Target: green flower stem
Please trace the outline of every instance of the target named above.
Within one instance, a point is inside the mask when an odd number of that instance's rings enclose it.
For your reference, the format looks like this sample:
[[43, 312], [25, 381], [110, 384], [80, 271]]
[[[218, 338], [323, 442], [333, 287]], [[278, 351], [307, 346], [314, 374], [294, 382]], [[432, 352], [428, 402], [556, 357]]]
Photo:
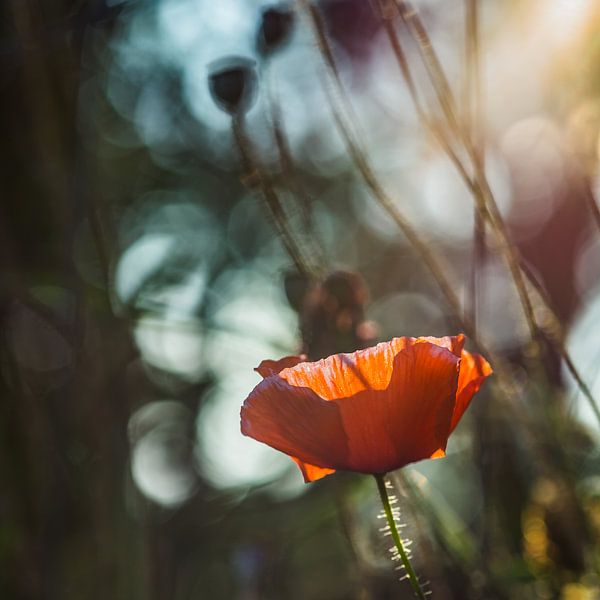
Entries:
[[426, 600], [425, 594], [421, 586], [414, 570], [411, 564], [397, 529], [386, 487], [384, 474], [375, 474], [374, 476], [377, 483], [379, 493], [392, 537], [406, 571], [407, 575], [416, 597], [420, 600]]

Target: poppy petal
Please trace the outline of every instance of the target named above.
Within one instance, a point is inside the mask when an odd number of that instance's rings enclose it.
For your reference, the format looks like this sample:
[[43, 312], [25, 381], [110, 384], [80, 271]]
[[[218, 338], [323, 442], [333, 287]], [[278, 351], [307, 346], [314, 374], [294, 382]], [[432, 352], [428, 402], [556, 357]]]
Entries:
[[348, 463], [338, 468], [366, 473], [380, 473], [394, 470], [409, 463], [440, 454], [446, 447], [454, 405], [458, 380], [458, 358], [445, 348], [426, 342], [420, 342], [406, 347], [394, 357], [388, 386], [383, 390], [364, 390], [350, 397], [334, 401], [339, 406], [348, 442]]
[[285, 368], [289, 368], [295, 366], [301, 362], [306, 361], [307, 358], [305, 354], [297, 356], [287, 356], [277, 360], [263, 360], [254, 370], [260, 374], [264, 378], [277, 374]]
[[453, 414], [450, 433], [454, 430], [470, 403], [473, 397], [478, 391], [486, 378], [493, 373], [491, 366], [483, 357], [478, 354], [463, 351], [461, 360], [456, 401]]
[[447, 336], [439, 338], [433, 337], [424, 337], [416, 338], [420, 341], [426, 341], [447, 349], [460, 358], [462, 353], [465, 341], [465, 334], [459, 334], [456, 336]]
[[305, 483], [313, 482], [322, 478], [335, 472], [335, 469], [325, 468], [320, 467], [306, 463], [295, 457], [291, 457], [296, 463], [300, 469], [304, 478]]
[[421, 338], [398, 338], [352, 354], [335, 355], [314, 363], [307, 362], [282, 371], [279, 376], [298, 389], [311, 389], [323, 399], [332, 401], [339, 406], [345, 432], [350, 445], [347, 460], [342, 464], [329, 462], [331, 466], [346, 470], [364, 472], [383, 472], [432, 455], [445, 449], [455, 400], [458, 377], [458, 357], [445, 347], [452, 347], [450, 337], [443, 344], [435, 344]]
[[267, 378], [257, 385], [245, 401], [241, 410], [241, 432], [285, 453], [299, 461], [323, 468], [333, 468], [339, 464], [344, 464], [347, 453], [347, 440], [338, 408], [334, 403], [325, 401], [308, 388], [294, 387], [276, 375]]
[[306, 362], [293, 368], [285, 369], [279, 375], [293, 386], [310, 388], [324, 400], [337, 400], [350, 397], [359, 392], [367, 390], [384, 390], [389, 386], [392, 375], [394, 359], [397, 354], [403, 350], [412, 347], [423, 338], [400, 337], [395, 338], [388, 342], [384, 342], [372, 347], [349, 354], [336, 354], [315, 362]]
[[241, 412], [242, 432], [287, 454], [298, 464], [306, 481], [314, 481], [339, 469], [367, 473], [384, 473], [425, 458], [444, 457], [448, 437], [485, 379], [492, 371], [486, 359], [463, 350], [465, 338], [461, 335], [441, 338], [399, 338], [350, 354], [337, 354], [316, 362], [305, 362], [305, 357], [286, 357], [277, 361], [263, 361], [257, 369], [265, 378], [246, 399]]
[[[263, 360], [258, 367], [254, 369], [257, 372], [264, 378], [277, 374], [282, 370], [286, 368], [290, 368], [298, 364], [307, 360], [307, 356], [303, 354], [298, 356], [287, 356], [277, 360]], [[313, 482], [335, 472], [335, 470], [320, 467], [303, 462], [298, 457], [290, 456], [301, 470], [305, 483]]]

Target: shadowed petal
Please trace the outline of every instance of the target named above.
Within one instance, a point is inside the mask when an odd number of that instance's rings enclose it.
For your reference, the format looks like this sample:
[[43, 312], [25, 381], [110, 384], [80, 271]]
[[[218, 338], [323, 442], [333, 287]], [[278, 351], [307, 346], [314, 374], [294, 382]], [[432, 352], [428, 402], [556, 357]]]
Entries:
[[482, 356], [463, 351], [461, 360], [456, 401], [452, 420], [450, 433], [454, 430], [462, 416], [468, 407], [474, 395], [477, 393], [485, 379], [493, 372], [491, 366]]
[[[307, 359], [306, 355], [302, 354], [297, 356], [287, 356], [277, 360], [263, 360], [255, 370], [264, 378], [277, 374], [283, 369], [293, 367]], [[291, 456], [301, 470], [305, 483], [313, 482], [335, 472], [334, 469], [323, 468], [303, 462], [295, 456]]]
[[445, 348], [426, 342], [421, 342], [406, 347], [394, 357], [390, 385], [383, 391], [365, 390], [349, 398], [338, 399], [334, 402], [339, 405], [349, 445], [348, 463], [340, 468], [367, 473], [380, 473], [390, 471], [412, 462], [440, 454], [446, 448], [458, 381], [458, 358]]
[[286, 381], [276, 375], [267, 378], [257, 385], [245, 401], [241, 411], [241, 429], [242, 433], [267, 444], [302, 462], [326, 468], [344, 464], [347, 453], [347, 441], [338, 407], [333, 403], [325, 401], [308, 388], [291, 387]]

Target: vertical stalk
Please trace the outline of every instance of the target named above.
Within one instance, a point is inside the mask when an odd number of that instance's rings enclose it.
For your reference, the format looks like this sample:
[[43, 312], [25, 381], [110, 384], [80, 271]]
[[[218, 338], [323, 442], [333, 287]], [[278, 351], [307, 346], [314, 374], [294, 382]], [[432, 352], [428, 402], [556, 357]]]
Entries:
[[532, 303], [520, 267], [520, 258], [510, 239], [487, 179], [475, 145], [470, 135], [470, 131], [465, 131], [461, 124], [456, 111], [456, 103], [448, 80], [435, 51], [426, 29], [417, 12], [407, 0], [395, 0], [401, 18], [419, 48], [426, 69], [451, 134], [455, 134], [463, 145], [473, 165], [475, 173], [473, 179], [467, 183], [472, 190], [477, 209], [487, 219], [497, 235], [500, 245], [500, 250], [506, 261], [517, 291], [531, 335], [532, 350], [535, 355], [541, 355], [540, 339], [541, 335], [535, 316]]
[[[487, 222], [499, 241], [499, 251], [506, 261], [519, 296], [531, 335], [533, 354], [541, 355], [540, 341], [542, 336], [524, 280], [523, 274], [536, 290], [548, 311], [556, 330], [562, 332], [559, 319], [549, 303], [548, 298], [533, 277], [510, 238], [472, 141], [460, 126], [451, 98], [450, 88], [427, 33], [416, 11], [404, 0], [379, 0], [382, 18], [400, 68], [423, 124], [445, 151], [471, 193], [482, 221]], [[346, 143], [350, 156], [375, 199], [397, 224], [411, 245], [429, 269], [463, 331], [474, 340], [479, 351], [488, 356], [493, 356], [483, 345], [468, 314], [464, 311], [436, 254], [417, 233], [380, 185], [357, 141], [353, 137], [346, 120], [337, 114], [331, 91], [329, 100], [337, 127]], [[443, 127], [424, 113], [418, 98], [418, 93], [398, 37], [392, 23], [394, 13], [390, 7], [390, 2], [396, 7], [419, 47], [450, 131], [456, 134], [471, 162], [474, 172], [472, 177], [453, 147], [448, 134]], [[306, 15], [315, 35], [316, 44], [333, 79], [337, 98], [347, 114], [352, 114], [352, 107], [343, 87], [319, 11], [306, 0], [295, 0]], [[600, 410], [590, 390], [576, 368], [563, 342], [562, 335], [550, 338], [600, 421]], [[496, 372], [507, 388], [513, 389], [508, 370], [499, 366], [504, 362], [495, 356]], [[505, 376], [500, 377], [501, 369]]]
[[[483, 106], [481, 76], [480, 30], [478, 0], [465, 0], [465, 62], [466, 68], [464, 98], [464, 102], [466, 114], [465, 119], [468, 137], [472, 140], [477, 162], [485, 173], [485, 145], [483, 139]], [[479, 282], [480, 272], [485, 258], [486, 248], [486, 229], [484, 217], [478, 207], [474, 205], [474, 217], [473, 244], [470, 283], [470, 317], [476, 329], [478, 307], [481, 292]]]
[[[544, 330], [537, 321], [525, 279], [536, 289], [551, 319], [551, 326], [559, 335], [550, 335], [548, 339], [561, 356], [584, 396], [588, 401], [600, 423], [600, 408], [590, 389], [581, 376], [564, 344], [560, 319], [554, 310], [545, 293], [541, 293], [538, 285], [511, 239], [486, 176], [483, 161], [477, 150], [477, 144], [470, 135], [461, 128], [456, 113], [455, 104], [447, 78], [434, 50], [426, 30], [417, 13], [407, 0], [393, 0], [398, 8], [400, 15], [420, 49], [426, 68], [451, 132], [457, 135], [469, 157], [475, 172], [472, 179], [456, 154], [450, 151], [450, 146], [444, 134], [436, 136], [473, 195], [481, 221], [489, 223], [491, 230], [495, 233], [500, 245], [499, 249], [507, 264], [517, 291], [531, 335], [533, 358], [541, 356]], [[597, 208], [595, 204], [589, 208], [595, 213]]]
[[270, 69], [265, 69], [266, 77], [267, 96], [273, 131], [274, 140], [278, 151], [279, 163], [281, 170], [281, 174], [301, 215], [301, 223], [303, 232], [309, 247], [306, 251], [309, 255], [310, 263], [314, 265], [316, 273], [320, 273], [327, 268], [326, 252], [321, 241], [314, 228], [314, 221], [312, 211], [312, 198], [300, 182], [295, 168], [294, 161], [287, 136], [283, 126], [280, 105], [273, 88]]
[[302, 252], [295, 239], [278, 196], [272, 186], [258, 169], [253, 159], [251, 145], [244, 132], [243, 118], [238, 116], [233, 118], [232, 125], [233, 135], [239, 151], [243, 168], [249, 181], [255, 179], [263, 199], [268, 209], [285, 248], [298, 271], [305, 275], [310, 275], [312, 271], [311, 267], [307, 264]]
[[389, 498], [387, 492], [385, 480], [385, 474], [373, 474], [377, 484], [379, 493], [393, 541], [405, 568], [407, 575], [416, 597], [420, 600], [426, 600], [426, 596], [412, 566], [399, 534], [393, 515]]

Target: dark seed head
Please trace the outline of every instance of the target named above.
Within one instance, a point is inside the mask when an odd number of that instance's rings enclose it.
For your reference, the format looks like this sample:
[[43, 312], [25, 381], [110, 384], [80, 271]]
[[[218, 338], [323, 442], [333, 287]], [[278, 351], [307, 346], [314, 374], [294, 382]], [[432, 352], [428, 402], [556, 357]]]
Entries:
[[210, 68], [209, 83], [213, 98], [218, 106], [226, 112], [233, 115], [247, 112], [254, 101], [256, 93], [256, 74], [253, 61], [238, 57], [231, 57], [213, 63]]
[[294, 18], [293, 11], [288, 7], [273, 7], [265, 10], [263, 13], [258, 35], [258, 47], [260, 52], [267, 54], [274, 51], [287, 41], [294, 24]]

